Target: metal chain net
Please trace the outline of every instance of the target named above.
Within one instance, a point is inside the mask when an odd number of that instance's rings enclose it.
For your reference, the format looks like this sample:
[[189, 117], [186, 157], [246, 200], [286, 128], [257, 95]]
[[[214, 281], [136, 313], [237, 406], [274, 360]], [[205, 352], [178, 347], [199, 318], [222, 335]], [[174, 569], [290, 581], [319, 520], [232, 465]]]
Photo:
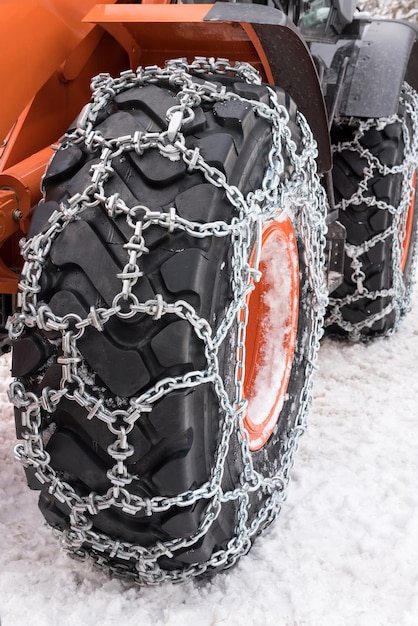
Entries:
[[[414, 246], [410, 253], [411, 257], [407, 278], [405, 277], [402, 261], [410, 205], [415, 196], [414, 177], [418, 162], [418, 95], [408, 84], [404, 84], [400, 98], [400, 106], [404, 107], [405, 113], [398, 113], [386, 118], [362, 120], [355, 118], [339, 118], [333, 124], [342, 127], [350, 126], [354, 129], [353, 140], [338, 143], [333, 146], [334, 152], [350, 151], [358, 154], [359, 159], [366, 160], [362, 178], [355, 193], [349, 199], [343, 199], [335, 206], [341, 214], [353, 207], [367, 207], [389, 212], [392, 217], [390, 224], [384, 231], [373, 236], [357, 245], [346, 243], [345, 252], [352, 272], [351, 279], [353, 286], [352, 292], [342, 298], [330, 297], [328, 311], [325, 323], [326, 327], [337, 326], [347, 333], [349, 340], [358, 341], [364, 328], [371, 327], [378, 321], [393, 312], [395, 316], [393, 325], [388, 334], [393, 333], [409, 309], [413, 283], [415, 272], [417, 260], [417, 243], [410, 241]], [[379, 133], [394, 123], [401, 123], [404, 148], [402, 163], [391, 167], [383, 163], [363, 145], [362, 140], [366, 133], [374, 129]], [[367, 289], [365, 265], [369, 262], [365, 256], [377, 245], [388, 240], [391, 253], [391, 269], [392, 275], [390, 288], [375, 291]], [[392, 176], [401, 176], [401, 195], [399, 204], [395, 206], [374, 196], [369, 182], [377, 177]], [[357, 322], [347, 321], [344, 317], [343, 309], [361, 300], [373, 301], [379, 298], [389, 298], [389, 304], [383, 310]]]
[[[165, 69], [154, 66], [125, 72], [115, 79], [104, 73], [92, 80], [93, 97], [78, 119], [77, 128], [61, 140], [61, 148], [71, 144], [84, 144], [89, 150], [101, 150], [100, 162], [91, 166], [91, 182], [67, 201], [51, 216], [48, 228], [21, 245], [25, 262], [20, 282], [19, 310], [9, 321], [9, 334], [14, 341], [30, 328], [61, 333], [61, 356], [57, 359], [62, 367], [60, 388], [45, 388], [39, 396], [25, 388], [20, 380], [11, 383], [9, 396], [22, 415], [23, 441], [16, 446], [16, 457], [24, 466], [33, 468], [40, 484], [70, 511], [68, 529], [57, 533], [64, 548], [73, 556], [83, 559], [91, 557], [96, 565], [142, 584], [157, 584], [166, 579], [177, 581], [218, 568], [227, 568], [249, 549], [253, 540], [276, 516], [284, 499], [298, 439], [304, 430], [311, 397], [311, 377], [318, 351], [327, 299], [323, 270], [324, 260], [326, 201], [316, 171], [316, 145], [305, 119], [298, 113], [298, 123], [302, 138], [299, 147], [292, 141], [286, 108], [278, 104], [275, 92], [269, 88], [270, 105], [238, 97], [224, 86], [194, 77], [209, 73], [216, 75], [228, 74], [249, 83], [261, 84], [260, 76], [250, 65], [242, 63], [231, 66], [228, 60], [197, 58], [189, 65], [183, 58], [167, 62]], [[262, 227], [273, 220], [280, 220], [289, 216], [302, 240], [312, 302], [309, 312], [312, 326], [303, 388], [295, 404], [298, 408], [279, 471], [274, 475], [264, 476], [255, 471], [243, 422], [247, 402], [243, 394], [247, 295], [260, 273], [258, 267], [248, 265], [255, 236], [256, 245], [260, 245]], [[101, 332], [112, 317], [130, 318], [139, 312], [157, 319], [169, 313], [187, 321], [204, 345], [206, 368], [179, 377], [162, 379], [139, 396], [129, 398], [129, 408], [110, 410], [88, 383], [84, 359], [76, 343], [89, 326]], [[140, 497], [130, 492], [129, 485], [136, 479], [128, 472], [128, 461], [133, 452], [129, 434], [143, 414], [151, 411], [159, 399], [176, 391], [210, 383], [218, 399], [221, 413], [219, 435], [212, 471], [208, 480], [197, 488], [171, 497]], [[59, 317], [39, 298], [41, 276], [53, 242], [71, 221], [79, 219], [86, 207], [94, 207], [112, 217], [124, 216], [133, 234], [126, 245], [126, 265], [118, 276], [121, 286], [110, 308], [91, 307], [85, 319], [72, 313]], [[147, 227], [156, 224], [170, 232], [183, 230], [193, 237], [228, 237], [232, 251], [231, 274], [232, 297], [223, 319], [215, 329], [186, 301], [166, 302], [160, 294], [145, 302], [139, 302], [131, 290], [141, 275], [140, 257], [147, 254]], [[199, 171], [213, 185], [223, 189], [233, 209], [233, 220], [202, 223], [180, 218], [174, 207], [167, 211], [154, 211], [145, 206], [127, 206], [117, 194], [106, 196], [104, 186], [112, 172], [112, 160], [129, 150], [141, 154], [150, 149], [156, 149], [169, 160], [183, 159], [190, 172]], [[255, 113], [271, 123], [272, 142], [268, 165], [260, 188], [245, 197], [219, 170], [206, 164], [198, 149], [187, 149], [181, 128], [200, 102], [213, 103], [236, 98], [250, 103]], [[105, 493], [92, 493], [82, 498], [51, 464], [42, 433], [53, 421], [54, 412], [64, 396], [85, 408], [87, 420], [102, 420], [115, 438], [107, 451], [115, 463], [107, 474], [112, 487]], [[162, 81], [177, 88], [178, 105], [167, 110], [167, 130], [158, 133], [138, 132], [133, 135], [108, 140], [94, 129], [98, 114], [111, 103], [114, 95], [130, 88]], [[188, 537], [156, 542], [148, 547], [117, 540], [97, 531], [94, 526], [94, 514], [110, 508], [131, 515], [160, 513], [175, 507], [189, 507], [200, 500], [207, 503], [197, 531]], [[223, 504], [232, 500], [237, 502], [236, 532], [225, 549], [215, 552], [209, 561], [170, 571], [160, 569], [159, 557], [173, 557], [178, 550], [195, 546], [219, 515]], [[229, 395], [218, 364], [218, 350], [233, 327], [238, 329], [234, 393]], [[222, 480], [231, 438], [238, 439], [244, 469], [238, 485], [231, 491], [222, 490]], [[262, 494], [263, 503], [256, 516], [249, 520], [249, 494], [257, 491]], [[283, 176], [285, 159], [293, 165], [288, 176]]]

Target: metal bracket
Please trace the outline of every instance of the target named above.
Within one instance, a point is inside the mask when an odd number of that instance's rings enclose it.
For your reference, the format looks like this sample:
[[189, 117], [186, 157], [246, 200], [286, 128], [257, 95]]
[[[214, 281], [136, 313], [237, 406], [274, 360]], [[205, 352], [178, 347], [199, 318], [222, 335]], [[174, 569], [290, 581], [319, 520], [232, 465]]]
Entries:
[[325, 256], [326, 264], [326, 273], [328, 289], [329, 293], [335, 290], [343, 282], [344, 268], [344, 250], [346, 239], [346, 228], [338, 221], [336, 220], [329, 224], [326, 240]]

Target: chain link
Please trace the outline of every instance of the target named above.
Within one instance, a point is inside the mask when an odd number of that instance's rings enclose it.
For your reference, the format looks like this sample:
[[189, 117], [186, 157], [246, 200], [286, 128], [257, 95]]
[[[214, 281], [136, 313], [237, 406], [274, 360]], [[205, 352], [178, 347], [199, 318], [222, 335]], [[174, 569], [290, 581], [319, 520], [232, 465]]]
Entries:
[[[190, 65], [183, 59], [169, 61], [164, 68], [151, 67], [125, 72], [115, 79], [104, 73], [94, 78], [92, 102], [83, 109], [75, 129], [61, 140], [61, 150], [72, 144], [83, 144], [91, 151], [99, 150], [101, 155], [98, 163], [91, 167], [91, 180], [85, 189], [68, 200], [50, 219], [50, 227], [22, 245], [25, 262], [20, 281], [20, 310], [9, 321], [10, 336], [16, 341], [29, 327], [61, 333], [62, 356], [58, 360], [62, 367], [60, 389], [45, 389], [40, 397], [30, 392], [18, 381], [11, 383], [9, 396], [22, 415], [23, 440], [16, 448], [16, 456], [25, 466], [34, 468], [39, 481], [70, 510], [70, 527], [59, 534], [63, 548], [79, 559], [91, 557], [99, 567], [105, 567], [115, 574], [145, 584], [156, 584], [166, 579], [178, 581], [218, 567], [230, 567], [250, 548], [251, 542], [276, 516], [284, 499], [298, 439], [304, 430], [311, 394], [311, 376], [315, 365], [327, 299], [323, 274], [324, 260], [326, 201], [316, 171], [316, 145], [305, 119], [299, 113], [297, 119], [302, 137], [301, 147], [291, 139], [288, 112], [278, 102], [274, 90], [269, 89], [270, 105], [238, 97], [221, 85], [195, 79], [194, 75], [211, 73], [214, 77], [228, 73], [249, 83], [261, 84], [260, 76], [250, 65], [241, 63], [232, 66], [227, 60], [197, 58]], [[303, 389], [294, 404], [300, 406], [286, 445], [281, 466], [273, 476], [263, 476], [255, 470], [243, 422], [247, 403], [243, 389], [247, 316], [246, 297], [254, 280], [260, 277], [257, 254], [254, 268], [248, 265], [253, 245], [260, 249], [263, 224], [289, 216], [303, 247], [313, 305], [308, 312], [312, 330]], [[91, 388], [86, 379], [84, 362], [76, 342], [89, 326], [101, 331], [112, 317], [129, 318], [139, 313], [158, 319], [169, 313], [187, 321], [204, 345], [206, 368], [181, 376], [162, 379], [139, 396], [130, 399], [128, 408], [111, 410]], [[221, 410], [220, 433], [211, 474], [207, 482], [197, 488], [172, 497], [156, 496], [147, 498], [132, 494], [128, 488], [135, 478], [128, 472], [127, 463], [134, 450], [128, 437], [136, 421], [162, 398], [176, 391], [210, 383], [214, 388]], [[127, 261], [118, 277], [122, 287], [109, 308], [91, 308], [85, 319], [73, 313], [60, 317], [38, 298], [40, 279], [52, 244], [67, 225], [92, 205], [104, 211], [112, 218], [123, 214], [132, 232], [125, 246]], [[193, 237], [229, 237], [232, 252], [231, 273], [232, 298], [216, 330], [186, 301], [167, 303], [159, 293], [151, 300], [140, 303], [131, 290], [141, 276], [140, 259], [149, 252], [146, 244], [147, 228], [156, 224], [169, 232], [184, 231]], [[169, 211], [154, 211], [145, 206], [129, 206], [116, 194], [106, 196], [104, 186], [113, 169], [112, 160], [130, 151], [140, 154], [154, 147], [166, 158], [183, 160], [190, 171], [199, 171], [213, 185], [223, 189], [233, 209], [232, 220], [200, 223], [181, 218], [172, 207]], [[271, 124], [272, 142], [268, 165], [260, 188], [245, 196], [217, 169], [208, 165], [197, 149], [187, 149], [181, 129], [201, 101], [212, 103], [228, 99], [241, 99]], [[101, 420], [115, 437], [107, 450], [114, 463], [107, 475], [112, 485], [106, 493], [81, 496], [51, 467], [42, 436], [44, 424], [53, 421], [53, 414], [63, 397], [73, 400], [85, 409], [87, 420]], [[138, 132], [133, 135], [107, 140], [94, 127], [98, 114], [110, 105], [115, 95], [129, 88], [162, 81], [178, 88], [178, 104], [167, 112], [168, 130], [157, 133]], [[129, 515], [162, 513], [174, 507], [189, 507], [199, 501], [206, 503], [198, 529], [191, 536], [158, 542], [148, 548], [113, 539], [95, 529], [92, 518], [98, 512], [114, 507]], [[161, 556], [174, 556], [176, 551], [194, 546], [208, 531], [221, 512], [222, 504], [232, 500], [237, 501], [237, 532], [225, 549], [213, 554], [208, 562], [192, 565], [184, 570], [163, 571], [157, 562]], [[236, 323], [237, 327], [235, 381], [233, 394], [228, 393], [219, 368], [217, 352]], [[237, 487], [228, 493], [221, 488], [231, 437], [235, 437], [241, 449], [243, 471]], [[257, 491], [265, 501], [258, 514], [249, 521], [249, 494]], [[284, 156], [291, 165], [291, 173], [284, 176]]]
[[[333, 146], [334, 153], [348, 151], [355, 153], [365, 161], [361, 180], [355, 193], [349, 199], [343, 199], [336, 206], [342, 213], [351, 207], [371, 207], [390, 213], [392, 217], [390, 226], [383, 231], [356, 245], [347, 243], [345, 247], [346, 256], [351, 270], [351, 280], [354, 285], [354, 290], [343, 298], [330, 297], [328, 314], [325, 322], [326, 326], [339, 326], [353, 342], [359, 340], [363, 329], [370, 327], [393, 312], [394, 316], [394, 324], [388, 333], [393, 333], [409, 309], [413, 283], [409, 276], [413, 279], [417, 262], [417, 245], [411, 249], [411, 262], [407, 280], [401, 263], [404, 249], [407, 229], [408, 210], [415, 193], [412, 183], [418, 162], [418, 94], [405, 82], [400, 97], [400, 105], [404, 107], [405, 113], [377, 119], [360, 120], [353, 118], [342, 118], [334, 122], [336, 127], [351, 126], [354, 131], [352, 140], [338, 143]], [[366, 148], [361, 143], [366, 133], [374, 130], [378, 132], [395, 123], [401, 124], [404, 149], [402, 164], [390, 166], [383, 163]], [[389, 241], [391, 264], [391, 288], [378, 291], [368, 289], [366, 282], [366, 270], [367, 259], [365, 255], [379, 244], [384, 244]], [[399, 204], [396, 206], [374, 197], [371, 185], [372, 178], [391, 176], [401, 176], [401, 195]], [[357, 322], [345, 320], [343, 313], [344, 307], [353, 305], [360, 300], [372, 302], [379, 298], [389, 298], [390, 302], [383, 310]]]

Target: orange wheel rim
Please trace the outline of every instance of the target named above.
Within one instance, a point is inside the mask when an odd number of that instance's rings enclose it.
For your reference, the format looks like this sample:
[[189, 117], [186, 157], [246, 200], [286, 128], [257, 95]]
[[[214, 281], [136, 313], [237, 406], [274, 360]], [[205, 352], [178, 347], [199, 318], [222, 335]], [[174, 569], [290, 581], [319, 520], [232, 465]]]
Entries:
[[406, 218], [405, 235], [402, 247], [401, 268], [403, 272], [406, 266], [409, 253], [409, 249], [411, 238], [414, 222], [415, 203], [416, 191], [416, 172], [415, 170], [412, 180], [412, 190], [410, 202], [408, 209], [407, 220]]
[[[296, 347], [299, 303], [299, 270], [297, 244], [292, 223], [287, 219], [281, 222], [274, 222], [263, 229], [259, 268], [262, 274], [260, 281], [256, 283], [247, 300], [248, 316], [245, 345], [246, 349], [245, 366], [244, 392], [249, 404], [244, 424], [248, 434], [250, 450], [255, 451], [263, 447], [272, 433], [278, 421], [286, 396]], [[249, 264], [254, 264], [255, 252], [254, 250]]]

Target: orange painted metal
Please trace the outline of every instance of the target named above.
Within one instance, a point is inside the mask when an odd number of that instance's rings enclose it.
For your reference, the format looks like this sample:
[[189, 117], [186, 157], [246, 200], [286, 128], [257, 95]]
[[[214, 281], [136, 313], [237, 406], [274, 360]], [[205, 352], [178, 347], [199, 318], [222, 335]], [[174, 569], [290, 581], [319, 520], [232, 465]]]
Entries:
[[190, 61], [196, 56], [225, 57], [232, 61], [241, 60], [250, 63], [258, 69], [266, 81], [272, 78], [266, 59], [260, 60], [260, 46], [256, 47], [258, 40], [250, 26], [235, 22], [204, 21], [213, 5], [199, 4], [176, 5], [156, 3], [138, 4], [118, 4], [112, 5], [96, 4], [83, 20], [86, 22], [98, 24], [117, 39], [134, 61], [131, 66], [134, 70], [136, 65], [163, 64], [168, 58], [185, 57]]
[[25, 0], [4, 1], [0, 7], [1, 15], [2, 37], [0, 52], [0, 83], [7, 88], [7, 97], [0, 98], [0, 170], [7, 168], [58, 139], [72, 119], [90, 96], [89, 87], [91, 76], [107, 66], [113, 71], [123, 69], [122, 60], [116, 68], [112, 58], [122, 56], [114, 48], [116, 44], [100, 48], [103, 32], [100, 28], [82, 21], [83, 17], [95, 3], [94, 0], [44, 0], [40, 2]]
[[1, 12], [0, 84], [7, 89], [7, 98], [2, 97], [0, 101], [0, 143], [5, 137], [20, 113], [51, 75], [92, 29], [92, 25], [82, 22], [82, 18], [94, 4], [94, 0], [61, 0], [57, 1], [47, 0], [40, 2], [14, 0], [2, 3]]
[[14, 234], [18, 227], [17, 223], [18, 219], [16, 218], [17, 202], [15, 191], [12, 189], [4, 188], [6, 189], [0, 189], [0, 244]]
[[[18, 276], [17, 272], [20, 268], [21, 260], [18, 251], [18, 240], [27, 233], [30, 223], [30, 209], [41, 199], [40, 180], [46, 166], [53, 153], [52, 148], [46, 148], [0, 174], [0, 247], [13, 237], [14, 245], [1, 249], [0, 278], [0, 293], [13, 293], [17, 291]], [[8, 268], [14, 267], [14, 272]]]
[[48, 162], [53, 155], [53, 148], [47, 147], [15, 165], [7, 170], [0, 173], [0, 190], [9, 189], [13, 189], [16, 200], [16, 207], [22, 214], [24, 218], [28, 217], [31, 207], [38, 202], [41, 196], [40, 181], [42, 175]]
[[[121, 47], [97, 26], [97, 32], [101, 35], [97, 45], [92, 51], [90, 57], [84, 59], [84, 64], [77, 58], [78, 50], [74, 51], [75, 59], [72, 53], [66, 62], [56, 69], [19, 116], [14, 126], [6, 139], [4, 148], [0, 157], [0, 171], [10, 167], [50, 144], [55, 143], [73, 121], [83, 106], [91, 97], [90, 84], [92, 76], [104, 71], [117, 74], [128, 66], [128, 58]], [[68, 78], [79, 70], [78, 75], [72, 79]]]

